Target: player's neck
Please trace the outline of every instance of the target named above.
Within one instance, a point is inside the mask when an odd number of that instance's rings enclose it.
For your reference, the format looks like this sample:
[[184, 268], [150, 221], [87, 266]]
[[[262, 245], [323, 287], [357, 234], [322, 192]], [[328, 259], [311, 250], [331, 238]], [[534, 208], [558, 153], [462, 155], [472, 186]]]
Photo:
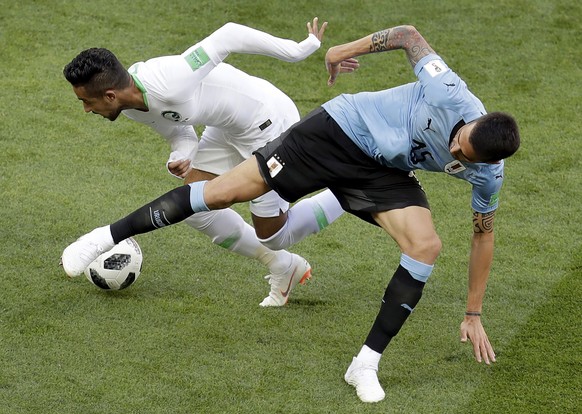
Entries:
[[119, 97], [121, 105], [126, 109], [133, 109], [141, 111], [148, 111], [149, 109], [146, 103], [142, 90], [137, 86], [132, 78], [130, 78], [130, 85], [126, 88], [120, 92], [120, 96]]

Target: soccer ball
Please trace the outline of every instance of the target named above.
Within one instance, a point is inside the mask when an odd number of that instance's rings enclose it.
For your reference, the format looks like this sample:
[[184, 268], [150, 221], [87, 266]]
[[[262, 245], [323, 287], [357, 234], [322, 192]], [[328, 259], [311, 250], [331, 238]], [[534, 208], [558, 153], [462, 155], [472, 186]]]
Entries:
[[85, 274], [88, 280], [101, 289], [112, 290], [119, 290], [127, 288], [135, 282], [141, 272], [143, 257], [142, 252], [138, 244], [134, 239], [130, 237], [116, 245], [109, 251], [101, 255], [90, 264], [85, 270]]

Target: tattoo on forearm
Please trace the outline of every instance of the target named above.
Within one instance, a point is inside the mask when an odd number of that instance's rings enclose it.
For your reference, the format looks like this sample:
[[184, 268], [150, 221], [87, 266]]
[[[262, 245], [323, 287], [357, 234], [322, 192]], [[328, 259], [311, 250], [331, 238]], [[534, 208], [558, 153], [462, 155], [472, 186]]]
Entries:
[[430, 53], [435, 53], [419, 32], [411, 26], [399, 26], [391, 29], [386, 29], [372, 34], [370, 48], [370, 53], [381, 52], [390, 50], [403, 49], [405, 50], [409, 61], [413, 67], [418, 61]]
[[388, 50], [387, 43], [391, 30], [387, 28], [386, 30], [380, 31], [373, 34], [371, 39], [370, 52], [374, 53], [375, 52], [380, 52]]
[[475, 233], [491, 233], [493, 230], [493, 226], [495, 211], [488, 213], [483, 213], [473, 212], [473, 224]]

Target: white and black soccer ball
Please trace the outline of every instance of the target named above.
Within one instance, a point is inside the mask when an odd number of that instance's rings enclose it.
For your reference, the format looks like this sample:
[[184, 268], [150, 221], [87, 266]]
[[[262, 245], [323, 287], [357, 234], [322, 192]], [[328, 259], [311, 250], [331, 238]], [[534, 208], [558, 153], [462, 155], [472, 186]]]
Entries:
[[141, 272], [143, 259], [141, 248], [134, 239], [130, 237], [116, 245], [109, 251], [101, 255], [90, 264], [85, 270], [85, 274], [88, 280], [101, 289], [110, 290], [119, 290], [124, 289], [132, 285], [139, 276]]

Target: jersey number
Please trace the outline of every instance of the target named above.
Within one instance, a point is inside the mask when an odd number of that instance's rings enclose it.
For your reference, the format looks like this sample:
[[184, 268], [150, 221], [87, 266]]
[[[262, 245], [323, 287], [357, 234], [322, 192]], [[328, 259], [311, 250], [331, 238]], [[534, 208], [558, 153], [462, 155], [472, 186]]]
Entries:
[[410, 156], [413, 164], [416, 164], [425, 161], [429, 156], [431, 159], [435, 159], [429, 151], [420, 151], [426, 148], [426, 144], [420, 142], [413, 139], [414, 145], [411, 150]]

